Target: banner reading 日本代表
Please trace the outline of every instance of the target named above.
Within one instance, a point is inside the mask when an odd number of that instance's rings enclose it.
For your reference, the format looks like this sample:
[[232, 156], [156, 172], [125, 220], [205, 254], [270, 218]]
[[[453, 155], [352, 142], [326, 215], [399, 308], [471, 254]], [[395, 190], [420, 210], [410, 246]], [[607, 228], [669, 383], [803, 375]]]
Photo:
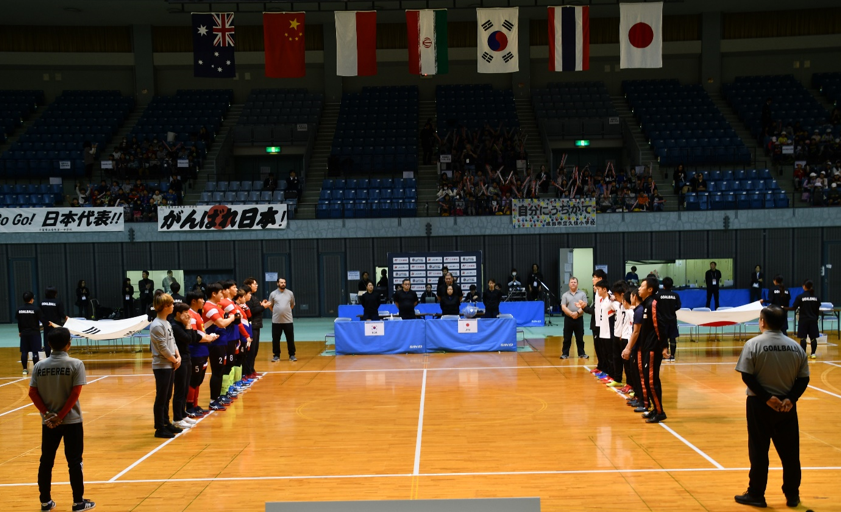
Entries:
[[595, 227], [595, 217], [596, 209], [595, 200], [591, 199], [513, 199], [512, 204], [512, 221], [515, 228], [565, 227]]
[[158, 207], [158, 232], [167, 232], [184, 231], [195, 232], [213, 230], [258, 230], [285, 229], [287, 225], [287, 204], [262, 204], [260, 205], [214, 205], [190, 206]]
[[80, 208], [0, 208], [0, 233], [25, 232], [61, 232], [124, 231], [124, 211], [122, 207]]

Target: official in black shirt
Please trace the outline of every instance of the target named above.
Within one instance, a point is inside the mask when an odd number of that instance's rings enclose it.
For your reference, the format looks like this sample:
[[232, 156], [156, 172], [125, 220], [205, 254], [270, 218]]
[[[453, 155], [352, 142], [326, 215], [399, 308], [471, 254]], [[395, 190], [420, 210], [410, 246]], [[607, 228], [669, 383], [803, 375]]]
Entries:
[[818, 320], [820, 316], [820, 299], [814, 294], [813, 283], [811, 280], [806, 280], [802, 286], [804, 293], [798, 296], [790, 308], [785, 308], [788, 310], [799, 310], [798, 327], [798, 335], [802, 349], [806, 352], [806, 338], [808, 337], [811, 341], [811, 359], [816, 358], [817, 342], [819, 335]]
[[[76, 300], [75, 304], [78, 308], [79, 316], [88, 319], [92, 317], [91, 297], [91, 293], [84, 280], [80, 280], [77, 285], [76, 294]], [[48, 346], [45, 342], [45, 347]]]
[[656, 295], [657, 301], [657, 314], [662, 320], [665, 331], [660, 335], [668, 339], [670, 353], [669, 360], [675, 360], [676, 346], [677, 338], [679, 337], [678, 322], [676, 317], [676, 313], [681, 307], [681, 300], [679, 295], [672, 290], [673, 284], [673, 279], [667, 276], [663, 281], [663, 289], [659, 290]]
[[[173, 303], [176, 304], [183, 303], [185, 299], [179, 292], [181, 288], [178, 282], [173, 281], [170, 286], [171, 293], [170, 294], [173, 299]], [[168, 320], [171, 324], [174, 320], [174, 311], [168, 318]], [[183, 355], [182, 360], [183, 362]]]
[[191, 291], [197, 291], [207, 297], [206, 286], [201, 275], [197, 275], [195, 284], [192, 287]]
[[[720, 271], [716, 269], [716, 262], [710, 262], [710, 270], [706, 271], [705, 276], [705, 281], [707, 293], [706, 307], [715, 310], [720, 306], [719, 295], [719, 289], [722, 275]], [[711, 298], [715, 298], [715, 307], [711, 308]]]
[[367, 289], [369, 283], [371, 283], [368, 272], [363, 272], [361, 280], [358, 283], [358, 291], [361, 292], [365, 292]]
[[446, 288], [443, 288], [445, 285], [446, 276], [449, 274], [449, 270], [447, 266], [443, 266], [442, 269], [442, 273], [439, 277], [436, 286], [436, 292], [443, 292], [441, 293], [437, 293], [439, 300], [442, 295], [446, 293]]
[[750, 289], [750, 301], [753, 302], [760, 300], [762, 295], [762, 289], [764, 281], [764, 275], [761, 271], [761, 265], [756, 265], [754, 270], [751, 274]]
[[154, 299], [154, 283], [149, 277], [149, 272], [144, 270], [142, 273], [142, 278], [138, 284], [140, 297], [139, 298], [141, 307], [141, 311], [148, 311]]
[[18, 308], [15, 317], [18, 324], [20, 343], [21, 361], [24, 375], [28, 374], [27, 367], [29, 351], [32, 353], [33, 365], [39, 361], [39, 352], [41, 349], [41, 344], [40, 323], [42, 319], [42, 314], [40, 310], [34, 303], [34, 294], [31, 292], [25, 292], [22, 297], [24, 304]]
[[502, 293], [500, 289], [496, 287], [496, 283], [494, 279], [489, 279], [488, 284], [488, 288], [483, 295], [483, 303], [485, 307], [485, 312], [482, 318], [497, 318], [499, 315], [499, 305], [502, 300]]
[[782, 275], [775, 276], [773, 281], [774, 287], [769, 290], [769, 301], [762, 301], [771, 305], [776, 305], [783, 309], [786, 313], [781, 331], [787, 336], [788, 334], [788, 316], [787, 311], [791, 302], [791, 294], [785, 286]]
[[362, 320], [379, 320], [380, 318], [378, 314], [380, 303], [380, 294], [376, 291], [373, 283], [369, 280], [367, 283], [366, 293], [359, 296], [359, 302], [363, 309], [363, 313]]
[[438, 286], [437, 293], [438, 298], [440, 302], [447, 293], [447, 287], [452, 286], [454, 291], [454, 295], [456, 295], [460, 301], [463, 297], [463, 293], [461, 287], [455, 283], [453, 275], [451, 273], [447, 273], [444, 277], [444, 283]]
[[54, 328], [62, 326], [65, 322], [67, 318], [65, 314], [64, 307], [57, 297], [58, 292], [56, 287], [48, 286], [45, 291], [45, 297], [40, 304], [40, 309], [42, 313], [42, 317], [45, 355], [50, 358], [51, 350], [47, 341], [47, 336]]
[[446, 289], [446, 293], [441, 297], [440, 304], [442, 315], [459, 315], [460, 298], [454, 293], [454, 285], [448, 285]]
[[393, 302], [397, 305], [400, 317], [405, 320], [412, 319], [416, 319], [415, 308], [418, 303], [418, 298], [417, 293], [411, 290], [411, 283], [409, 279], [404, 279], [402, 283], [402, 289], [395, 291], [393, 298]]
[[539, 271], [539, 267], [537, 264], [533, 264], [531, 273], [528, 278], [527, 284], [528, 292], [528, 300], [538, 300], [542, 283], [543, 283], [543, 274]]
[[122, 287], [123, 311], [122, 318], [131, 318], [134, 313], [134, 300], [133, 296], [134, 292], [134, 288], [131, 284], [130, 278], [125, 278]]

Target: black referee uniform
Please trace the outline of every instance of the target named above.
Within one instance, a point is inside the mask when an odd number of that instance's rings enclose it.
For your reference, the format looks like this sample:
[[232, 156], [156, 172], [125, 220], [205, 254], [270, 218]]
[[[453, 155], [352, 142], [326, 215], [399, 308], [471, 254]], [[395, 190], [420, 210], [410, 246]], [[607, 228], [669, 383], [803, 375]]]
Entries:
[[796, 298], [790, 310], [799, 310], [798, 327], [798, 332], [797, 334], [804, 352], [807, 350], [806, 340], [807, 336], [811, 341], [811, 356], [815, 358], [817, 347], [817, 339], [819, 335], [818, 320], [820, 316], [820, 299], [814, 295], [814, 290], [807, 290]]
[[675, 359], [677, 339], [679, 335], [678, 323], [676, 313], [682, 306], [680, 297], [677, 293], [670, 289], [658, 290], [656, 297], [657, 303], [657, 313], [661, 320], [665, 331], [660, 334], [664, 337], [664, 344], [667, 338], [669, 347], [670, 361]]
[[[791, 301], [791, 294], [785, 286], [781, 285], [775, 285], [769, 292], [769, 303], [780, 307], [785, 311], [789, 308]], [[788, 335], [788, 316], [786, 313], [784, 326], [781, 331], [784, 335]]]
[[54, 328], [50, 326], [50, 322], [60, 326], [64, 325], [66, 316], [63, 304], [56, 298], [43, 299], [40, 304], [40, 309], [42, 314], [43, 332], [43, 345], [46, 357], [50, 357], [51, 351], [49, 344], [47, 342], [47, 338], [49, 334]]
[[42, 319], [42, 313], [33, 301], [20, 306], [15, 315], [18, 325], [20, 340], [21, 363], [23, 368], [23, 373], [27, 375], [28, 365], [28, 353], [32, 352], [33, 365], [39, 362], [39, 352], [41, 349], [41, 340], [40, 323]]

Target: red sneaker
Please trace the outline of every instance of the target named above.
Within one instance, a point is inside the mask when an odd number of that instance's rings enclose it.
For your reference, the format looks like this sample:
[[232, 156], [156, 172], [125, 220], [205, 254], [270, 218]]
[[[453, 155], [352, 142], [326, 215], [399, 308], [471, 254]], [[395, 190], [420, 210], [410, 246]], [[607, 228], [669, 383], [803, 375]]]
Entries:
[[595, 368], [591, 370], [590, 369], [590, 373], [597, 373], [601, 371], [596, 368]]
[[633, 389], [631, 386], [627, 385], [620, 389], [620, 392], [625, 393], [629, 393]]

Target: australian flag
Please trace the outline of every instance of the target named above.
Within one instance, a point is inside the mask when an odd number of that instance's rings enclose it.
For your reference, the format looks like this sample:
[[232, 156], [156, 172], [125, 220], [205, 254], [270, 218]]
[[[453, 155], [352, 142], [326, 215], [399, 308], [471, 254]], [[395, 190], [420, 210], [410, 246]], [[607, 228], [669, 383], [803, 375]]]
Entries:
[[208, 13], [192, 14], [194, 65], [194, 77], [220, 78], [232, 78], [236, 75], [234, 36], [234, 12], [226, 13]]

